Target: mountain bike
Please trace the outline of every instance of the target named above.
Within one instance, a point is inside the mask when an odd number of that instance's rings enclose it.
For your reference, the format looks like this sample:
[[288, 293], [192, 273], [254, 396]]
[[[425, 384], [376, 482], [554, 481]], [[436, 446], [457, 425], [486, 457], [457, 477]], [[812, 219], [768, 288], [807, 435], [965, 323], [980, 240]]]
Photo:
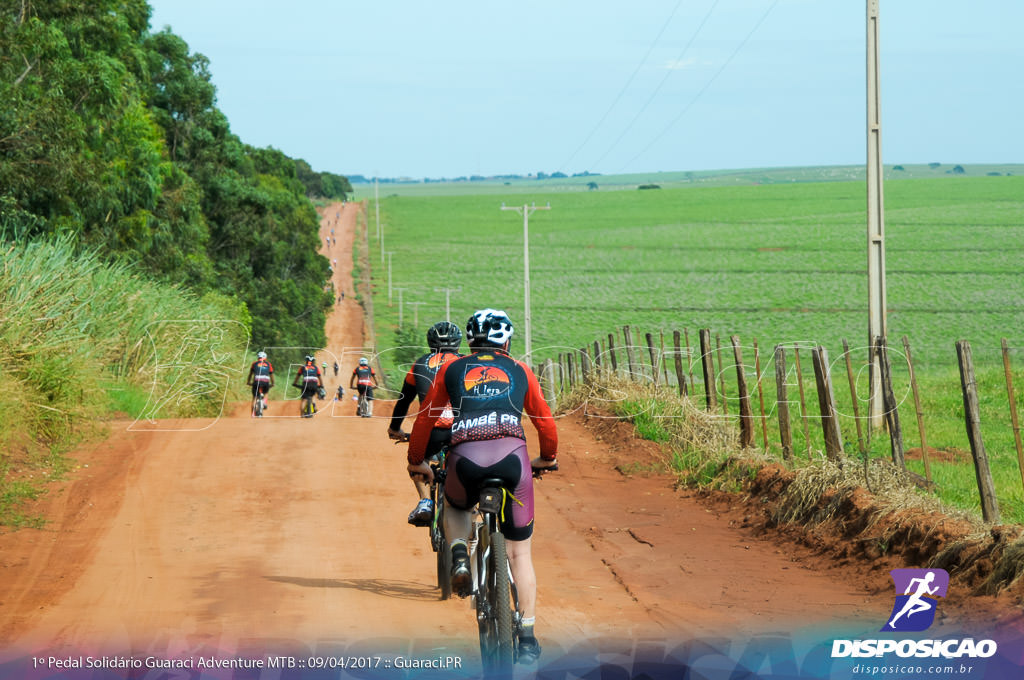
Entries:
[[266, 402], [266, 393], [259, 390], [257, 392], [253, 399], [251, 410], [252, 416], [257, 418], [262, 417], [267, 405]]
[[452, 558], [451, 547], [444, 530], [444, 485], [446, 476], [445, 461], [448, 452], [446, 445], [429, 464], [433, 471], [433, 482], [430, 487], [430, 496], [434, 509], [434, 514], [430, 527], [430, 534], [431, 546], [436, 556], [437, 572], [437, 585], [441, 592], [440, 600], [450, 599], [452, 595], [451, 573], [452, 565]]
[[[478, 508], [479, 518], [475, 525], [475, 545], [472, 549], [471, 562], [475, 568], [475, 600], [482, 664], [485, 672], [508, 671], [518, 658], [518, 640], [521, 629], [522, 614], [519, 608], [518, 594], [507, 555], [506, 541], [500, 522], [507, 501], [516, 502], [512, 492], [504, 486], [503, 480], [496, 479], [484, 479], [481, 486]], [[533, 468], [533, 476], [539, 479], [544, 473], [558, 470], [557, 464], [549, 468]]]
[[301, 417], [306, 418], [312, 418], [316, 411], [316, 407], [314, 401], [314, 395], [310, 395], [302, 397], [301, 404]]
[[370, 417], [370, 412], [369, 399], [367, 395], [367, 391], [360, 392], [358, 399], [357, 412], [358, 417]]

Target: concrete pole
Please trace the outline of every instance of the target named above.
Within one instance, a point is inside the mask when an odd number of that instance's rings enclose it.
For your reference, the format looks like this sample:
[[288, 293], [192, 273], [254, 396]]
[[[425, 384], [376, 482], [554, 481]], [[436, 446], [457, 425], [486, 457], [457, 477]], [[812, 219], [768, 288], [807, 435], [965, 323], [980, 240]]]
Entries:
[[[879, 0], [867, 0], [867, 217], [869, 309], [868, 332], [869, 347], [874, 347], [875, 338], [887, 338], [884, 228], [883, 173], [881, 150], [880, 78], [878, 38], [879, 34]], [[870, 364], [869, 381], [869, 422], [874, 429], [883, 425], [883, 407], [879, 358], [873, 350], [869, 355]]]

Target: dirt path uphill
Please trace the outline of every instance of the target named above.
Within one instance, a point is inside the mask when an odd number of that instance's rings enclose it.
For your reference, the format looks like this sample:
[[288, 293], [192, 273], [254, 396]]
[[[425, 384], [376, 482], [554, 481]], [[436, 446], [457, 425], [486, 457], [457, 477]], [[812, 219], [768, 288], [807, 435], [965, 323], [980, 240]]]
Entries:
[[[51, 677], [31, 668], [33, 657], [93, 655], [171, 660], [260, 658], [284, 654], [300, 659], [369, 652], [429, 660], [450, 654], [463, 660], [462, 672], [448, 669], [442, 677], [475, 676], [476, 632], [468, 600], [438, 601], [434, 583], [434, 563], [425, 532], [405, 523], [416, 496], [404, 470], [404, 450], [385, 438], [389, 403], [378, 400], [374, 418], [356, 418], [354, 402], [323, 402], [315, 419], [299, 419], [297, 403], [272, 400], [267, 418], [252, 420], [243, 403], [210, 421], [164, 421], [151, 430], [128, 429], [129, 423], [112, 423], [110, 439], [76, 453], [77, 469], [66, 484], [51, 491], [39, 509], [50, 520], [45, 527], [0, 534], [0, 677]], [[560, 420], [562, 470], [538, 482], [535, 560], [540, 585], [537, 630], [545, 649], [541, 666], [552, 671], [594, 664], [664, 657], [680, 645], [715, 644], [719, 655], [734, 656], [757, 635], [793, 636], [835, 625], [877, 629], [893, 605], [886, 576], [833, 568], [798, 548], [752, 535], [728, 508], [714, 508], [675, 488], [666, 476], [624, 476], [623, 463], [646, 462], [644, 445], [623, 436], [594, 435], [593, 420], [574, 415]], [[361, 307], [353, 301], [351, 245], [361, 203], [322, 209], [321, 234], [325, 254], [336, 263], [334, 283], [344, 294], [328, 320], [329, 345], [317, 360], [341, 362], [340, 376], [328, 372], [329, 393], [350, 374], [363, 347]], [[265, 667], [244, 677], [281, 677]]]

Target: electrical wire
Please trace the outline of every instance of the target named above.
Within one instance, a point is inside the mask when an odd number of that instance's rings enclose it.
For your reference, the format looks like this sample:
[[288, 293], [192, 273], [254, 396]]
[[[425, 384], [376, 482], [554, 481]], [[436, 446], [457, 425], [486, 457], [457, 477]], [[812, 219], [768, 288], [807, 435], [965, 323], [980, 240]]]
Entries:
[[[665, 75], [646, 101], [627, 126], [601, 156], [591, 165], [596, 168], [612, 151], [632, 128], [656, 97], [668, 79], [673, 74], [673, 70], [667, 70]], [[721, 0], [715, 0], [677, 58], [675, 62], [681, 62], [684, 57], [718, 5]]]
[[618, 171], [622, 172], [638, 159], [671, 130], [710, 87], [743, 48], [779, 2], [779, 0], [774, 0], [751, 30], [713, 76], [705, 84], [671, 122], [638, 153]]
[[651, 43], [646, 53], [603, 115], [594, 126], [584, 140], [560, 167], [564, 171], [569, 164], [586, 145], [608, 117], [612, 111], [617, 105], [651, 54], [684, 0], [679, 0], [662, 26], [657, 35]]

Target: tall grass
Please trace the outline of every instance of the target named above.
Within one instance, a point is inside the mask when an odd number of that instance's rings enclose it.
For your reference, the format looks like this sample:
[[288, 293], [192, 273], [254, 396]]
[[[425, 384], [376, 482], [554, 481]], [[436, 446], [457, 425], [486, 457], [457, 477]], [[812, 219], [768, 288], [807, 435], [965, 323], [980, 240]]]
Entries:
[[[225, 395], [216, 380], [197, 386], [193, 376], [211, 372], [224, 377], [222, 387], [243, 381], [244, 354], [250, 321], [245, 306], [213, 293], [199, 298], [176, 286], [152, 281], [136, 273], [130, 263], [108, 264], [95, 252], [79, 252], [70, 237], [55, 240], [4, 245], [0, 258], [0, 419], [0, 523], [19, 523], [16, 507], [38, 490], [26, 480], [61, 474], [63, 452], [115, 410], [134, 409], [128, 417], [164, 417], [210, 415], [222, 406]], [[179, 390], [173, 386], [192, 382], [192, 389]]]

